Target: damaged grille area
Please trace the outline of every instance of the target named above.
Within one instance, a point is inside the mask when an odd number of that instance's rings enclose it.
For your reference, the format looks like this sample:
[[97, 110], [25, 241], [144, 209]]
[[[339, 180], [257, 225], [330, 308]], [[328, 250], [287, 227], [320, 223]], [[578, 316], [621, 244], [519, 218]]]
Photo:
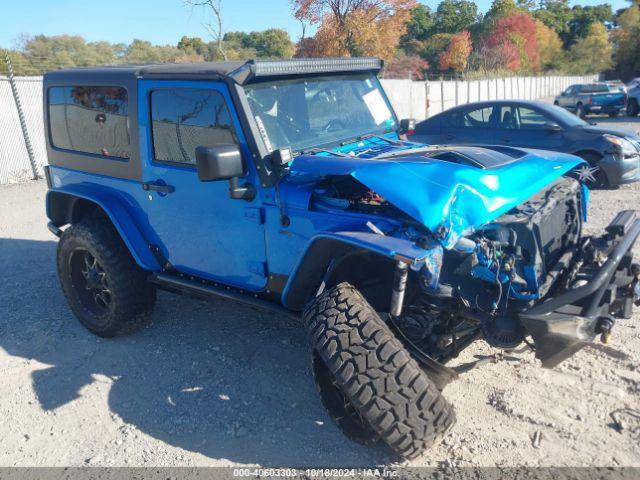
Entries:
[[571, 261], [580, 240], [582, 221], [581, 213], [582, 207], [582, 198], [580, 184], [575, 180], [568, 178], [561, 178], [544, 191], [523, 203], [498, 219], [498, 223], [513, 231], [517, 237], [516, 247], [521, 253], [524, 263], [534, 266], [538, 282], [542, 285], [555, 280], [557, 273]]

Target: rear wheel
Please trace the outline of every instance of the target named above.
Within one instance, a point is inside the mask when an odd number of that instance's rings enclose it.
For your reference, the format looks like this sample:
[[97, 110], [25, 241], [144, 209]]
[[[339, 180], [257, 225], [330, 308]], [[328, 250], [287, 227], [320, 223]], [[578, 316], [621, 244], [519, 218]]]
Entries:
[[404, 458], [414, 458], [437, 442], [455, 422], [455, 414], [434, 384], [405, 349], [377, 313], [354, 287], [346, 283], [342, 283], [320, 295], [306, 310], [303, 317], [314, 347], [314, 373], [323, 403], [336, 423], [351, 439], [368, 444], [381, 440]]
[[577, 116], [581, 118], [585, 118], [586, 114], [585, 113], [584, 108], [582, 103], [578, 103], [576, 107], [575, 113], [576, 115]]
[[628, 116], [637, 116], [640, 111], [639, 104], [638, 106], [638, 101], [635, 99], [630, 99], [627, 105], [627, 110], [626, 112]]
[[146, 273], [138, 267], [117, 233], [108, 221], [99, 219], [89, 219], [73, 225], [65, 230], [59, 242], [57, 252], [57, 261], [58, 273], [64, 294], [72, 310], [81, 323], [94, 334], [104, 337], [110, 337], [137, 329], [144, 325], [155, 303], [155, 287], [146, 280]]

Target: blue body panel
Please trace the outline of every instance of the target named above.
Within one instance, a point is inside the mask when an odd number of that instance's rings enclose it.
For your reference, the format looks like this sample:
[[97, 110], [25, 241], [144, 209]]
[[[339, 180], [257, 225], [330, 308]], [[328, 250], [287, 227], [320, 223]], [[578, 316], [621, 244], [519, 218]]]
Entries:
[[85, 173], [58, 167], [50, 167], [50, 174], [52, 181], [52, 187], [47, 194], [47, 211], [50, 207], [50, 197], [55, 193], [63, 193], [95, 202], [105, 211], [122, 237], [137, 263], [146, 270], [155, 271], [159, 270], [160, 266], [148, 247], [154, 236], [146, 220], [146, 215], [137, 198], [138, 191], [142, 188], [138, 182]]
[[293, 174], [328, 175], [350, 175], [379, 194], [391, 203], [434, 232], [443, 231], [443, 245], [450, 249], [461, 236], [494, 219], [531, 197], [553, 181], [584, 161], [574, 156], [535, 151], [518, 160], [499, 168], [485, 169], [417, 156], [392, 159], [367, 159], [352, 157], [335, 157], [299, 156], [293, 162], [290, 169]]

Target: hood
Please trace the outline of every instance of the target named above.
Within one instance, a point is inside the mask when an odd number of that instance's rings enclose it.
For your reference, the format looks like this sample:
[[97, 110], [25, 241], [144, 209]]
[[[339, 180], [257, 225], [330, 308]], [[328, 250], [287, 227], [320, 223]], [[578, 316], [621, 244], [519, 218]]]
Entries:
[[640, 140], [638, 133], [632, 130], [623, 128], [610, 127], [602, 125], [587, 125], [589, 126], [580, 127], [583, 131], [597, 135], [609, 134], [624, 137], [631, 138], [635, 140]]
[[481, 163], [469, 158], [469, 149], [431, 147], [400, 151], [401, 156], [382, 158], [367, 158], [309, 155], [302, 155], [295, 158], [290, 167], [290, 173], [294, 175], [306, 174], [316, 176], [339, 175], [350, 175], [438, 235], [444, 246], [450, 248], [463, 236], [494, 219], [533, 196], [549, 184], [583, 162], [580, 158], [567, 154], [500, 147], [483, 148], [473, 147], [476, 159], [495, 157], [497, 161]]

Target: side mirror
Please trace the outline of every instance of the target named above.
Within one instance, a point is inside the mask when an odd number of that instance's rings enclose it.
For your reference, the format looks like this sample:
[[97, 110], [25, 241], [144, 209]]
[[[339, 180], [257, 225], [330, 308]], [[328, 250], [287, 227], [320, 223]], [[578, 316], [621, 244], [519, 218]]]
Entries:
[[202, 146], [196, 147], [196, 163], [199, 181], [205, 182], [230, 179], [244, 175], [244, 167], [242, 157], [239, 148], [235, 145], [219, 145], [212, 147]]
[[244, 164], [240, 150], [236, 145], [218, 145], [213, 147], [202, 146], [196, 147], [196, 164], [199, 181], [206, 182], [220, 180], [229, 180], [229, 194], [231, 199], [243, 199], [249, 201], [254, 199], [256, 194], [254, 187], [248, 183], [240, 186], [237, 178], [244, 175]]
[[544, 124], [544, 129], [550, 133], [556, 133], [562, 131], [562, 127], [558, 124], [554, 122], [548, 122]]
[[415, 131], [416, 123], [415, 119], [402, 119], [401, 121], [400, 119], [399, 132], [401, 134], [411, 134]]

